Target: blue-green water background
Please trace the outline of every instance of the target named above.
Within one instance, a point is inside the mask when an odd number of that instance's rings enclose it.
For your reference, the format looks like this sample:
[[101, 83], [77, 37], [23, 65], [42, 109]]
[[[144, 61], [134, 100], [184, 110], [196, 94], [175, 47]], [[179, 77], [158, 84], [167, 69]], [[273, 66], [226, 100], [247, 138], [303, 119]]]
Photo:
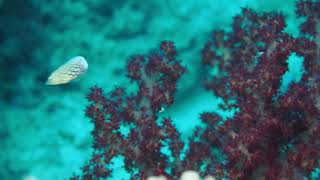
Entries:
[[[295, 17], [293, 0], [280, 1], [276, 0], [231, 0], [227, 1], [215, 0], [154, 0], [150, 1], [126, 0], [60, 0], [0, 0], [0, 152], [0, 179], [9, 180], [22, 179], [29, 176], [42, 180], [61, 179], [68, 178], [82, 166], [90, 158], [92, 138], [90, 132], [93, 127], [88, 118], [84, 117], [84, 109], [88, 103], [84, 97], [91, 86], [98, 85], [104, 88], [107, 93], [116, 85], [132, 87], [126, 76], [125, 65], [130, 55], [138, 53], [146, 53], [157, 46], [161, 40], [173, 40], [178, 48], [179, 57], [188, 69], [188, 73], [184, 75], [179, 84], [179, 88], [174, 105], [164, 111], [160, 116], [171, 116], [185, 139], [191, 134], [192, 128], [200, 122], [199, 115], [202, 111], [218, 110], [219, 99], [201, 88], [201, 80], [205, 74], [201, 71], [200, 62], [200, 51], [213, 29], [230, 29], [233, 16], [241, 12], [241, 7], [249, 7], [260, 12], [265, 11], [276, 11], [284, 13], [288, 24], [285, 31], [295, 36], [299, 35], [298, 26], [303, 20]], [[82, 55], [88, 60], [89, 68], [87, 73], [81, 80], [66, 85], [56, 86], [44, 86], [45, 81], [50, 72], [70, 58], [77, 55]], [[289, 73], [285, 84], [292, 80], [298, 80], [301, 73], [298, 65], [290, 64], [293, 73]]]

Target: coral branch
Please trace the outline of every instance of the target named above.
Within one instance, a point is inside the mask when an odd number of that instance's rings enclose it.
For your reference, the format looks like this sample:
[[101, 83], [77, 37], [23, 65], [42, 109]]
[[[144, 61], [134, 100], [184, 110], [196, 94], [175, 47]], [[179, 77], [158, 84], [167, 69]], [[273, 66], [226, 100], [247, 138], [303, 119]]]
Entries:
[[[180, 65], [179, 61], [175, 59], [176, 53], [173, 43], [168, 41], [161, 42], [159, 51], [148, 56], [137, 55], [132, 57], [128, 64], [128, 77], [137, 82], [139, 89], [137, 94], [131, 95], [127, 94], [124, 88], [117, 87], [105, 97], [102, 89], [98, 87], [93, 87], [87, 97], [91, 103], [86, 110], [86, 115], [91, 119], [94, 124], [94, 129], [92, 133], [94, 140], [93, 148], [95, 150], [89, 163], [83, 169], [83, 179], [105, 178], [111, 176], [112, 168], [105, 166], [111, 163], [112, 159], [120, 155], [124, 156], [125, 160], [125, 169], [135, 176], [145, 180], [147, 176], [165, 174], [165, 168], [168, 167], [168, 157], [160, 152], [161, 148], [164, 147], [164, 142], [170, 139], [171, 143], [170, 147], [175, 154], [179, 154], [179, 150], [183, 145], [175, 128], [171, 123], [171, 119], [165, 119], [161, 125], [157, 125], [158, 113], [161, 107], [167, 106], [173, 104], [173, 95], [176, 91], [176, 84], [181, 75], [185, 72], [185, 68]], [[120, 131], [121, 127], [126, 127], [131, 129], [127, 137]]]
[[[158, 51], [147, 56], [140, 55], [132, 56], [127, 66], [128, 76], [132, 81], [137, 83], [139, 88], [137, 94], [128, 94], [124, 88], [118, 87], [106, 95], [100, 87], [92, 87], [87, 99], [92, 103], [86, 108], [86, 114], [94, 124], [94, 129], [92, 133], [94, 140], [93, 146], [94, 152], [88, 164], [83, 167], [83, 175], [72, 177], [76, 179], [94, 179], [110, 177], [112, 173], [111, 163], [113, 159], [119, 156], [124, 156], [125, 168], [130, 174], [132, 179], [145, 179], [150, 176], [162, 176], [172, 179], [177, 179], [184, 170], [194, 170], [199, 172], [200, 176], [214, 175], [216, 179], [226, 178], [231, 179], [305, 179], [319, 165], [320, 153], [320, 60], [320, 2], [304, 1], [298, 1], [296, 15], [306, 17], [306, 21], [301, 25], [301, 36], [296, 39], [283, 31], [286, 25], [283, 15], [276, 13], [257, 13], [249, 9], [243, 9], [241, 14], [234, 17], [231, 32], [219, 31], [214, 31], [201, 52], [203, 68], [209, 73], [204, 83], [205, 88], [224, 100], [223, 109], [237, 108], [239, 110], [232, 118], [225, 120], [214, 112], [202, 112], [200, 116], [206, 127], [197, 127], [184, 152], [185, 143], [181, 139], [179, 133], [169, 118], [158, 119], [158, 112], [165, 106], [170, 106], [174, 101], [173, 96], [177, 89], [177, 81], [186, 70], [176, 58], [177, 52], [172, 42], [166, 41], [162, 42]], [[303, 58], [304, 73], [300, 82], [292, 83], [287, 91], [283, 93], [279, 91], [283, 80], [283, 76], [288, 70], [288, 58], [293, 54]], [[208, 72], [218, 68], [219, 73], [213, 76]], [[120, 129], [124, 127], [128, 128], [130, 133], [124, 134]], [[165, 147], [169, 149], [170, 155], [166, 154], [161, 151]]]
[[[201, 118], [210, 127], [205, 130], [202, 140], [204, 143], [211, 142], [224, 151], [229, 160], [224, 167], [226, 171], [226, 176], [232, 179], [258, 179], [262, 177], [269, 179], [280, 179], [288, 177], [292, 179], [301, 179], [309, 176], [310, 172], [319, 166], [320, 150], [320, 142], [315, 140], [312, 136], [317, 136], [320, 125], [319, 120], [319, 53], [318, 32], [315, 27], [320, 18], [317, 10], [320, 4], [319, 2], [315, 3], [301, 1], [297, 3], [299, 16], [308, 16], [307, 21], [301, 26], [301, 31], [314, 36], [313, 41], [302, 37], [296, 39], [282, 31], [285, 25], [282, 15], [270, 13], [257, 14], [248, 9], [243, 9], [242, 15], [234, 17], [233, 31], [229, 33], [218, 31], [214, 32], [211, 40], [205, 46], [202, 52], [203, 64], [209, 69], [217, 66], [221, 72], [218, 76], [207, 78], [206, 88], [213, 91], [216, 95], [223, 97], [226, 101], [232, 99], [236, 100], [236, 105], [240, 110], [233, 119], [229, 120], [219, 127], [211, 124], [217, 120], [216, 114], [208, 113]], [[304, 58], [304, 64], [307, 71], [303, 76], [303, 80], [296, 84], [291, 84], [289, 91], [279, 97], [279, 92], [282, 76], [288, 70], [286, 61], [291, 53], [297, 53]]]

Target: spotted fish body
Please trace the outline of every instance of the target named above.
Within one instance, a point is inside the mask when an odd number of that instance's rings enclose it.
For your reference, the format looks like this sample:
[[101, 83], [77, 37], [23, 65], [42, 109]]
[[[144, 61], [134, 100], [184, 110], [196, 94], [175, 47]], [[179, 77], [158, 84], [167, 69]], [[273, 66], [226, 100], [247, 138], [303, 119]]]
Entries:
[[46, 83], [48, 85], [56, 85], [69, 83], [71, 81], [84, 74], [88, 68], [88, 64], [84, 57], [80, 56], [76, 56], [68, 61], [53, 72], [51, 74], [48, 79]]

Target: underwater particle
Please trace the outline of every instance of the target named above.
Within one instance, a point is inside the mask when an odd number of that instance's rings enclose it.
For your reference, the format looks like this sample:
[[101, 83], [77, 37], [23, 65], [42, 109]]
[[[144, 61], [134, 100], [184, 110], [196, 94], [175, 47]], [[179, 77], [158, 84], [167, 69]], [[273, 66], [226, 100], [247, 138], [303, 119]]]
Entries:
[[161, 107], [159, 111], [159, 113], [161, 113], [165, 111], [165, 108], [163, 107]]
[[204, 179], [205, 180], [216, 180], [216, 178], [212, 176], [208, 175], [209, 176], [205, 176]]
[[200, 178], [199, 174], [195, 171], [191, 170], [186, 170], [188, 171], [184, 171], [181, 176], [179, 180], [200, 180]]
[[64, 64], [54, 71], [51, 74], [48, 79], [46, 83], [46, 85], [57, 85], [69, 83], [71, 81], [82, 75], [86, 72], [88, 68], [88, 64], [84, 57], [80, 56], [75, 56], [77, 57], [72, 58]]
[[161, 175], [162, 176], [151, 176], [146, 179], [148, 180], [167, 180], [167, 178], [166, 177]]
[[29, 175], [25, 176], [24, 175], [23, 180], [37, 180], [39, 179], [35, 176]]

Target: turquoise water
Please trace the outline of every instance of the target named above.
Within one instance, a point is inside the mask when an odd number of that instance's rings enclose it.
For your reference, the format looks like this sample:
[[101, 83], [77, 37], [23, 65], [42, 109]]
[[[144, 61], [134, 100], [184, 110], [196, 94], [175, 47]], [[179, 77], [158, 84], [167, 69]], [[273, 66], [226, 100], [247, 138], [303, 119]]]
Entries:
[[[226, 2], [218, 0], [205, 0], [201, 1], [185, 0], [161, 0], [147, 1], [121, 0], [117, 1], [105, 0], [80, 1], [76, 0], [26, 0], [22, 2], [17, 0], [0, 0], [0, 126], [0, 179], [9, 180], [33, 178], [40, 180], [68, 179], [74, 173], [81, 174], [80, 169], [89, 159], [92, 152], [91, 144], [93, 139], [90, 133], [94, 126], [84, 114], [84, 110], [88, 103], [85, 97], [91, 86], [98, 85], [108, 92], [115, 86], [123, 86], [132, 91], [136, 88], [126, 76], [126, 62], [131, 55], [138, 53], [144, 54], [155, 48], [161, 40], [171, 40], [175, 42], [182, 64], [188, 68], [188, 72], [184, 75], [180, 81], [175, 103], [161, 113], [160, 117], [171, 117], [185, 141], [190, 137], [195, 126], [200, 125], [199, 114], [204, 111], [217, 111], [221, 116], [231, 117], [234, 112], [224, 112], [217, 107], [222, 100], [206, 91], [199, 84], [204, 77], [200, 65], [201, 58], [200, 51], [214, 29], [230, 30], [233, 16], [241, 12], [241, 7], [248, 7], [260, 12], [276, 11], [285, 14], [287, 25], [285, 31], [295, 37], [299, 36], [299, 25], [304, 19], [295, 17], [294, 11], [295, 1], [291, 0], [282, 1], [274, 0], [231, 0]], [[80, 79], [65, 85], [53, 86], [46, 86], [45, 82], [51, 72], [69, 59], [78, 55], [84, 56], [90, 65], [86, 74]], [[291, 82], [299, 82], [303, 70], [300, 63], [294, 64], [292, 59], [298, 59], [297, 63], [304, 60], [293, 53], [288, 60], [289, 64], [289, 72], [285, 75], [282, 89], [284, 93]], [[123, 173], [121, 159], [115, 165], [115, 172], [114, 179], [119, 179], [122, 174], [124, 179], [129, 177]], [[312, 175], [316, 178], [316, 170]]]

